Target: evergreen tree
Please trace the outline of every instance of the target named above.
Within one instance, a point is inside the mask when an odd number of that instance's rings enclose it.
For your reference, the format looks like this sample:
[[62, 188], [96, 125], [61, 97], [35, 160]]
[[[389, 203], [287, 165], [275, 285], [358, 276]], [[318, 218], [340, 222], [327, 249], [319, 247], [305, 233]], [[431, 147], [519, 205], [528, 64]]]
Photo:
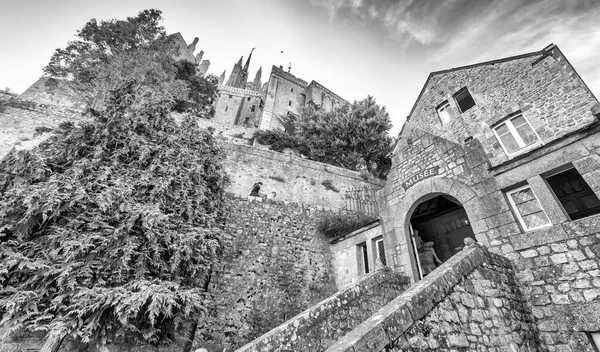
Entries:
[[[63, 56], [58, 51], [47, 69], [62, 71], [82, 93], [101, 92], [102, 97], [91, 111], [92, 119], [77, 126], [71, 123], [62, 124], [48, 140], [32, 151], [12, 151], [0, 164], [0, 303], [1, 325], [13, 332], [27, 331], [46, 332], [58, 337], [57, 346], [65, 335], [86, 343], [102, 344], [122, 336], [131, 336], [152, 344], [167, 344], [182, 335], [182, 327], [195, 321], [204, 314], [207, 304], [206, 281], [210, 276], [210, 267], [218, 257], [222, 231], [224, 190], [228, 181], [221, 164], [223, 153], [216, 145], [211, 131], [201, 130], [189, 117], [178, 123], [169, 115], [176, 101], [190, 96], [187, 83], [177, 79], [177, 70], [170, 55], [164, 55], [162, 46], [153, 46], [157, 38], [163, 38], [163, 29], [157, 25], [161, 12], [148, 9], [135, 18], [98, 24], [92, 19], [78, 34], [93, 39], [97, 50], [86, 51], [87, 45], [70, 43]], [[137, 39], [113, 36], [114, 30], [121, 30]], [[105, 31], [104, 24], [111, 26], [111, 31]]]
[[384, 107], [380, 107], [371, 95], [364, 99], [350, 104], [345, 104], [327, 112], [311, 104], [304, 108], [295, 123], [295, 134], [298, 139], [298, 144], [302, 146], [303, 152], [307, 153], [310, 159], [341, 166], [353, 170], [365, 169], [375, 176], [383, 177], [389, 170], [391, 163], [388, 156], [392, 149], [393, 140], [388, 134], [392, 126], [389, 116]]

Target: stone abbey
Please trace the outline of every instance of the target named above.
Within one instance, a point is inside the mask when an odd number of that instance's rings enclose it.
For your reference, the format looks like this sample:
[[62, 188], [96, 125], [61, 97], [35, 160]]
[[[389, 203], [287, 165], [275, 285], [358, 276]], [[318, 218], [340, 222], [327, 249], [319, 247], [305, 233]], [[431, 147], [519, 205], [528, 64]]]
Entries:
[[[230, 323], [231, 334], [199, 343], [212, 352], [237, 351], [365, 352], [370, 351], [597, 351], [600, 346], [600, 103], [557, 46], [550, 45], [536, 52], [430, 73], [397, 139], [387, 180], [364, 179], [359, 173], [251, 146], [223, 141], [227, 152], [226, 169], [231, 176], [226, 264], [218, 268], [212, 288], [221, 292], [219, 318]], [[262, 68], [248, 81], [252, 51], [246, 60], [237, 61], [228, 79], [221, 74], [214, 119], [205, 123], [232, 130], [239, 128], [264, 129], [281, 128], [278, 117], [294, 114], [309, 101], [329, 109], [346, 101], [314, 80], [309, 83], [273, 65], [267, 84], [261, 82]], [[315, 225], [322, 216], [344, 213], [355, 217], [356, 203], [375, 201], [377, 220], [362, 228], [331, 241], [319, 235]], [[75, 118], [45, 105], [44, 111], [9, 109], [0, 114], [2, 126], [53, 124]], [[181, 57], [198, 64], [198, 73], [205, 75], [210, 65], [201, 52], [194, 57], [196, 40], [188, 46], [180, 35]], [[33, 336], [0, 345], [0, 351], [39, 350], [39, 341]], [[276, 199], [248, 197], [251, 185], [260, 179], [266, 192], [277, 191]], [[16, 128], [0, 135], [4, 144], [17, 143], [13, 136], [33, 130]], [[114, 345], [110, 351], [143, 350], [148, 347]], [[326, 180], [336, 185], [339, 193], [322, 187]], [[25, 98], [41, 97], [32, 90], [21, 95]], [[77, 346], [66, 344], [60, 350], [75, 351]]]

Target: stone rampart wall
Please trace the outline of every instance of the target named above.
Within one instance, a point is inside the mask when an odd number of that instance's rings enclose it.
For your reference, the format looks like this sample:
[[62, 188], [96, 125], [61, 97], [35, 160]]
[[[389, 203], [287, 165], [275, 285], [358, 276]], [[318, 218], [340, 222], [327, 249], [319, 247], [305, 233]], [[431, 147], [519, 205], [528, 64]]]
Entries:
[[81, 113], [60, 107], [50, 106], [17, 100], [13, 100], [0, 111], [0, 159], [4, 158], [13, 147], [17, 148], [28, 149], [37, 145], [49, 136], [47, 131], [56, 127], [63, 122], [70, 122], [78, 121], [83, 119]]
[[[383, 187], [383, 181], [370, 177], [364, 177], [358, 172], [337, 167], [270, 150], [265, 150], [237, 144], [225, 144], [226, 152], [225, 169], [231, 177], [231, 184], [227, 190], [238, 196], [247, 196], [250, 192], [254, 183], [259, 181], [263, 183], [261, 191], [267, 194], [276, 192], [275, 200], [298, 203], [322, 207], [328, 209], [344, 209], [346, 202], [345, 191], [355, 188], [379, 188]], [[324, 185], [325, 181], [330, 181], [331, 186]]]
[[331, 346], [326, 352], [421, 351], [538, 351], [539, 340], [532, 316], [522, 292], [519, 289], [513, 268], [507, 259], [488, 252], [484, 248], [472, 243], [436, 270], [411, 287], [377, 312], [369, 319]]
[[[232, 346], [239, 346], [250, 341], [287, 320], [337, 291], [328, 243], [315, 229], [319, 218], [327, 212], [312, 206], [267, 201], [263, 202], [241, 198], [232, 198], [227, 200], [229, 211], [226, 227], [227, 237], [223, 243], [226, 249], [222, 266], [216, 269], [211, 288], [219, 307], [218, 320], [226, 324], [212, 335], [200, 326], [199, 335], [212, 336], [206, 340], [226, 348], [230, 351]], [[199, 346], [203, 346], [202, 338], [198, 337]], [[231, 334], [225, 334], [225, 330], [235, 332]]]
[[357, 283], [317, 304], [247, 345], [237, 350], [237, 352], [259, 352], [280, 351], [313, 352], [323, 351], [332, 343], [361, 323], [407, 288], [410, 279], [389, 270], [380, 270], [365, 277]]

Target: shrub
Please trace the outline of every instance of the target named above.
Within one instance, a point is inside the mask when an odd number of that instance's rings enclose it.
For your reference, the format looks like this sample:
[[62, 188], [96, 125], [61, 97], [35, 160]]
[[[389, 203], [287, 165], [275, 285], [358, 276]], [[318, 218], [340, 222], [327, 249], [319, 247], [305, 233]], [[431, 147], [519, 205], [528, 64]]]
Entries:
[[324, 189], [330, 190], [334, 192], [339, 193], [339, 191], [333, 184], [331, 180], [328, 179], [321, 182], [321, 184], [326, 188]]
[[375, 216], [363, 213], [344, 214], [340, 213], [326, 213], [318, 220], [317, 227], [317, 231], [328, 239], [333, 240], [370, 224], [377, 220]]
[[278, 182], [285, 183], [285, 179], [283, 177], [277, 176], [268, 176], [269, 178], [274, 180]]
[[296, 137], [285, 133], [285, 132], [277, 130], [272, 130], [266, 131], [260, 130], [255, 132], [254, 137], [257, 142], [264, 145], [270, 145], [270, 149], [276, 151], [280, 152], [287, 148], [297, 150], [301, 152], [301, 148], [298, 143]]

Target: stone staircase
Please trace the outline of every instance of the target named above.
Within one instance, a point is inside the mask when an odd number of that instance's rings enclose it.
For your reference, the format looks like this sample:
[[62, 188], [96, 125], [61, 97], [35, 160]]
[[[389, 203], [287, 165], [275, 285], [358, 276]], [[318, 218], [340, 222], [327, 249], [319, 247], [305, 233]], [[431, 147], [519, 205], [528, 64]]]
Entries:
[[237, 352], [342, 352], [419, 351], [537, 351], [539, 346], [539, 335], [526, 300], [520, 290], [511, 264], [506, 258], [490, 253], [484, 248], [472, 241], [460, 252], [420, 281], [407, 288], [408, 279], [388, 270], [376, 272], [357, 284], [327, 299], [243, 347]]
[[321, 302], [296, 316], [290, 320], [237, 350], [239, 352], [293, 351], [298, 352], [311, 352], [324, 351], [358, 326], [399, 295], [409, 286], [410, 280], [406, 277], [387, 269], [381, 269], [367, 276], [357, 283]]

